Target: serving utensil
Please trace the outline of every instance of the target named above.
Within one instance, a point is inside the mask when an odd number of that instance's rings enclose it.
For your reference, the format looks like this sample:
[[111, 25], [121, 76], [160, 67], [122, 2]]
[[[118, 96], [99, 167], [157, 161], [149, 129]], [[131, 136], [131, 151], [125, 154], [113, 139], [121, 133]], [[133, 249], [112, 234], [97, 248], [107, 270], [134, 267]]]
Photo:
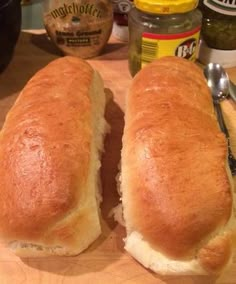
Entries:
[[[211, 91], [214, 106], [217, 116], [217, 117], [221, 130], [225, 135], [227, 140], [228, 146], [228, 159], [229, 165], [232, 175], [236, 175], [236, 160], [232, 152], [230, 144], [230, 138], [229, 133], [224, 120], [221, 108], [220, 101], [221, 101], [226, 98], [229, 94], [230, 84], [229, 79], [227, 74], [222, 67], [218, 64], [213, 63], [209, 63], [204, 69], [204, 74], [207, 80], [208, 85]], [[231, 87], [232, 89], [232, 84]]]
[[234, 102], [236, 102], [236, 87], [231, 80], [230, 80], [228, 75], [224, 68], [219, 64], [217, 63], [210, 63], [204, 68], [204, 73], [208, 81], [208, 86], [212, 89], [214, 93], [213, 96], [219, 96], [218, 99], [220, 100], [224, 99], [229, 96], [231, 97]]
[[231, 98], [232, 98], [235, 103], [236, 101], [236, 86], [230, 79], [229, 81], [229, 93]]

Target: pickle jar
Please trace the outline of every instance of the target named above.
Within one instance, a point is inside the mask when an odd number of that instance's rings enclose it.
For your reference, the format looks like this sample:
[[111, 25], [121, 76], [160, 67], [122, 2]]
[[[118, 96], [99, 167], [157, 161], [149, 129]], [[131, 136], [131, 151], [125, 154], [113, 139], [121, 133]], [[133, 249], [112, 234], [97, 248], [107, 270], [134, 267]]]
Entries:
[[204, 0], [199, 1], [199, 7], [202, 12], [203, 16], [201, 35], [202, 38], [208, 47], [216, 49], [225, 50], [236, 50], [236, 1]]
[[202, 18], [202, 13], [197, 7], [199, 2], [195, 0], [134, 0], [134, 6], [131, 10], [128, 17], [129, 35], [129, 49], [128, 53], [129, 61], [129, 69], [132, 76], [133, 76], [144, 66], [155, 59], [165, 56], [176, 56], [185, 58], [195, 62], [201, 26]]

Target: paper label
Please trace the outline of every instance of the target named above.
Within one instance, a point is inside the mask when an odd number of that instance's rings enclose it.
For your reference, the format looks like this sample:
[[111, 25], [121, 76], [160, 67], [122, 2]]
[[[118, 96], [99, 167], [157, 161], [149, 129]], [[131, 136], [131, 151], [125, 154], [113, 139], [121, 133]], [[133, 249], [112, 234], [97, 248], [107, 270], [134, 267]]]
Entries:
[[206, 6], [212, 10], [213, 10], [219, 13], [227, 15], [236, 16], [236, 0], [204, 0], [203, 2], [205, 6]]
[[92, 56], [98, 52], [96, 51], [101, 49], [107, 41], [111, 32], [113, 17], [112, 4], [108, 1], [100, 1], [92, 0], [94, 1], [84, 0], [66, 0], [62, 1], [51, 1], [44, 13], [44, 21], [46, 30], [51, 38], [59, 48], [63, 50], [63, 53], [77, 55], [86, 58]]
[[155, 59], [160, 58], [164, 56], [176, 56], [185, 58], [195, 62], [196, 56], [196, 49], [199, 39], [200, 30], [200, 26], [187, 32], [176, 34], [156, 34], [143, 32], [142, 37], [142, 50], [141, 55], [142, 67], [144, 67], [147, 63], [151, 62]]

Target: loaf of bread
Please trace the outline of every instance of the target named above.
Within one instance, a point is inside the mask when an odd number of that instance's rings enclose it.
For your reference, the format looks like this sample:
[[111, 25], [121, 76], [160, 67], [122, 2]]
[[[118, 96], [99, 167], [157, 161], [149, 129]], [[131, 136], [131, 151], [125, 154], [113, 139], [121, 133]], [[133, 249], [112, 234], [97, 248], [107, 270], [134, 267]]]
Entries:
[[89, 64], [82, 60], [68, 56], [54, 61], [38, 72], [26, 85], [8, 114], [0, 135], [0, 238], [21, 257], [28, 257], [54, 255], [75, 255], [87, 248], [101, 233], [99, 205], [100, 201], [99, 182], [100, 154], [103, 148], [103, 139], [106, 129], [106, 123], [104, 118], [105, 98], [103, 82], [100, 76]]
[[183, 275], [220, 273], [231, 260], [236, 225], [233, 207], [234, 194], [232, 178], [227, 161], [227, 142], [224, 135], [220, 130], [213, 107], [211, 95], [201, 69], [194, 63], [178, 57], [165, 57], [155, 61], [144, 68], [134, 77], [126, 102], [125, 124], [121, 163], [121, 188], [124, 221], [127, 234], [125, 241], [125, 249], [136, 259], [146, 267], [157, 273]]

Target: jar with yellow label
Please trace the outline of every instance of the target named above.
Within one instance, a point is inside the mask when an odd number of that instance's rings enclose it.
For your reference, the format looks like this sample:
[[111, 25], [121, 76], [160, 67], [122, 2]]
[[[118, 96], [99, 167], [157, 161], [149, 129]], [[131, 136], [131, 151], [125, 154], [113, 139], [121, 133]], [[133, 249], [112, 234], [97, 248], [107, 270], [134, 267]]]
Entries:
[[129, 33], [129, 67], [131, 75], [134, 76], [143, 66], [157, 58], [165, 56], [179, 56], [194, 61], [196, 58], [196, 49], [198, 44], [202, 18], [202, 14], [197, 8], [198, 0], [134, 0], [134, 6], [131, 10], [128, 17]]

